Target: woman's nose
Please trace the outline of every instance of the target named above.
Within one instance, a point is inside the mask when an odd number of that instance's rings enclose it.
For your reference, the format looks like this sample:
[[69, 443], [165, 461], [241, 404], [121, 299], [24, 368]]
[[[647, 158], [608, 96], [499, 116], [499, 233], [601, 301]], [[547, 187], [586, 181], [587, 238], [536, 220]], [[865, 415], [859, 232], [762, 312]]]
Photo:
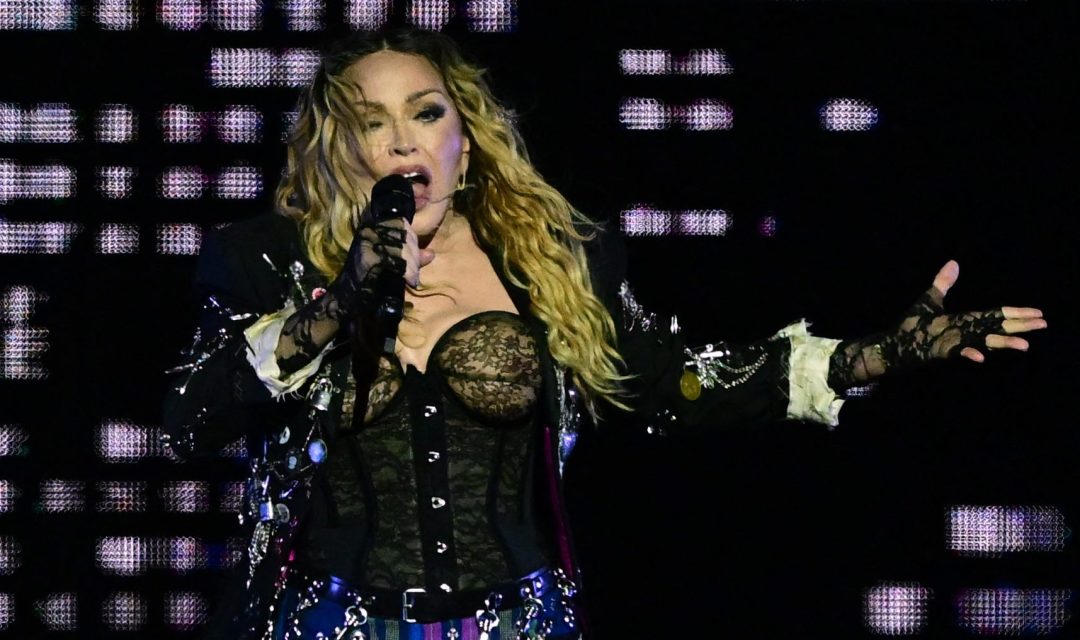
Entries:
[[394, 139], [391, 148], [392, 155], [404, 156], [412, 153], [417, 149], [411, 138], [406, 127], [396, 126], [394, 132]]

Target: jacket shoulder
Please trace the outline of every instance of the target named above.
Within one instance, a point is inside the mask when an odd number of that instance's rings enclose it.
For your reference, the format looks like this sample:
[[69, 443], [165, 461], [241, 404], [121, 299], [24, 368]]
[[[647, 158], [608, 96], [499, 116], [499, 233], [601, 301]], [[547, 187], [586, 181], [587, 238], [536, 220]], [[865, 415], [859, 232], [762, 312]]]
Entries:
[[196, 290], [229, 293], [248, 300], [261, 309], [274, 309], [279, 303], [283, 289], [283, 276], [290, 274], [290, 266], [295, 262], [301, 262], [307, 274], [314, 272], [303, 250], [298, 226], [293, 220], [275, 213], [269, 213], [215, 227], [208, 232], [203, 242], [196, 270]]
[[271, 212], [217, 226], [208, 232], [206, 245], [217, 243], [236, 251], [280, 251], [294, 245], [298, 248], [300, 243], [299, 227], [295, 221], [285, 216]]

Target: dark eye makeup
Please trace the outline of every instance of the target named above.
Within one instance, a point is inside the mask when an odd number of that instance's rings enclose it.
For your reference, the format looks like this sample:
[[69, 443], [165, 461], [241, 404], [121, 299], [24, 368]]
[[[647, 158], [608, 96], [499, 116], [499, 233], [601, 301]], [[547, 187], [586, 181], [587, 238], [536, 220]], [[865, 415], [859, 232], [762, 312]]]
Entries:
[[443, 106], [438, 104], [431, 104], [425, 106], [418, 112], [416, 118], [424, 122], [433, 122], [439, 119], [445, 115], [447, 109]]

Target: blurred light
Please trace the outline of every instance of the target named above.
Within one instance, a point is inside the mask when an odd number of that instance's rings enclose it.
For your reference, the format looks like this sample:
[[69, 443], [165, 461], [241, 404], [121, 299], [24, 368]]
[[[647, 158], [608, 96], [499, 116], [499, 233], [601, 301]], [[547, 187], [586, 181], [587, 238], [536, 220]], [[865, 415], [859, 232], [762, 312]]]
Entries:
[[227, 31], [254, 31], [262, 29], [262, 0], [210, 0], [210, 20], [215, 29]]
[[193, 513], [204, 513], [209, 511], [209, 486], [207, 482], [189, 480], [168, 482], [162, 487], [161, 496], [165, 510], [170, 512]]
[[67, 165], [19, 165], [11, 160], [0, 158], [0, 205], [15, 199], [56, 199], [74, 197], [76, 188], [76, 171]]
[[215, 115], [214, 122], [218, 140], [225, 143], [257, 143], [261, 141], [263, 121], [261, 112], [253, 106], [247, 105], [231, 105]]
[[147, 507], [147, 481], [99, 481], [96, 488], [98, 493], [97, 512], [117, 513], [144, 512]]
[[518, 8], [516, 0], [468, 0], [465, 4], [465, 11], [470, 31], [487, 33], [510, 32], [516, 30], [518, 19]]
[[733, 225], [733, 219], [730, 213], [722, 209], [675, 211], [662, 210], [650, 205], [634, 205], [620, 213], [620, 223], [622, 231], [628, 236], [725, 236]]
[[21, 493], [15, 485], [9, 480], [0, 480], [0, 514], [13, 512], [16, 500], [21, 496]]
[[930, 590], [916, 583], [880, 584], [867, 590], [864, 595], [864, 623], [873, 633], [881, 635], [912, 635], [920, 633], [927, 625], [928, 603], [933, 594]]
[[1058, 508], [1051, 506], [978, 506], [960, 505], [950, 507], [946, 527], [947, 548], [962, 555], [987, 556], [998, 556], [1006, 553], [1025, 552], [1063, 552], [1069, 532], [1064, 516]]
[[22, 326], [4, 327], [3, 345], [0, 354], [0, 378], [11, 380], [46, 380], [49, 373], [41, 361], [41, 357], [48, 349], [48, 330], [44, 328], [34, 328]]
[[49, 375], [41, 360], [41, 356], [48, 350], [48, 329], [29, 326], [29, 320], [34, 313], [38, 304], [48, 300], [48, 295], [29, 286], [17, 285], [4, 290], [0, 300], [0, 326], [3, 330], [3, 341], [0, 345], [0, 378], [12, 380], [45, 380]]
[[41, 619], [46, 629], [50, 631], [72, 631], [77, 629], [78, 618], [77, 611], [77, 595], [71, 591], [63, 593], [51, 593], [38, 603]]
[[764, 216], [759, 219], [757, 227], [759, 235], [766, 237], [775, 237], [778, 229], [778, 221], [776, 217], [769, 214], [768, 216]]
[[182, 536], [169, 539], [156, 540], [158, 547], [154, 547], [155, 552], [160, 559], [158, 566], [170, 569], [175, 573], [183, 574], [192, 571], [209, 568], [209, 555], [206, 547], [201, 540], [188, 536]]
[[25, 429], [14, 425], [7, 424], [5, 425], [0, 425], [0, 457], [4, 457], [21, 456], [26, 454], [28, 448], [29, 436]]
[[696, 100], [681, 108], [676, 108], [675, 117], [685, 129], [695, 131], [710, 131], [731, 129], [733, 125], [733, 111], [731, 107], [720, 100], [706, 98]]
[[453, 16], [453, 9], [449, 0], [409, 0], [406, 11], [407, 19], [413, 25], [425, 29], [438, 31], [442, 29]]
[[638, 205], [621, 212], [620, 218], [622, 231], [628, 236], [662, 236], [671, 235], [676, 226], [676, 219], [670, 211], [664, 211], [645, 205]]
[[163, 141], [167, 143], [196, 143], [202, 140], [204, 130], [206, 126], [205, 116], [200, 112], [187, 105], [181, 104], [171, 104], [162, 109], [159, 118]]
[[172, 223], [159, 225], [157, 229], [157, 253], [163, 255], [197, 255], [201, 246], [202, 236], [202, 230], [198, 225], [191, 223]]
[[95, 134], [98, 142], [109, 143], [123, 143], [134, 142], [137, 138], [137, 131], [138, 119], [136, 111], [128, 105], [120, 104], [105, 104], [99, 108], [95, 125]]
[[345, 21], [349, 27], [359, 30], [376, 30], [387, 22], [391, 10], [392, 0], [345, 0]]
[[200, 167], [194, 166], [167, 167], [159, 177], [158, 188], [158, 196], [167, 199], [196, 199], [202, 196], [207, 187], [208, 179]]
[[0, 592], [0, 630], [4, 630], [14, 624], [15, 620], [15, 602], [12, 594]]
[[7, 254], [63, 254], [68, 252], [75, 237], [82, 229], [81, 225], [71, 222], [11, 222], [0, 219], [0, 255]]
[[856, 99], [840, 98], [827, 101], [819, 110], [820, 121], [822, 129], [829, 131], [849, 132], [854, 131], [868, 131], [878, 124], [879, 115], [876, 107], [866, 100]]
[[[80, 139], [77, 129], [77, 115], [75, 110], [69, 105], [65, 103], [43, 103], [27, 109], [23, 112], [21, 119], [22, 124], [21, 131], [17, 131], [15, 139], [10, 141], [33, 143], [77, 143]], [[8, 131], [0, 134], [5, 139], [12, 137]], [[7, 105], [7, 110], [11, 110], [11, 105]], [[15, 119], [12, 115], [7, 117]]]
[[239, 513], [243, 507], [244, 489], [244, 481], [230, 481], [223, 484], [221, 488], [218, 507], [218, 511], [228, 513]]
[[620, 107], [619, 119], [624, 128], [631, 130], [662, 130], [676, 126], [692, 131], [708, 131], [727, 130], [733, 128], [733, 109], [723, 101], [709, 98], [697, 99], [684, 106], [676, 105], [667, 105], [658, 99], [631, 97], [624, 99]]
[[318, 52], [312, 49], [302, 49], [295, 48], [286, 50], [281, 54], [280, 65], [276, 81], [277, 86], [297, 88], [305, 86], [310, 83], [321, 63], [321, 57]]
[[191, 31], [199, 29], [206, 20], [206, 13], [202, 0], [159, 0], [158, 11], [158, 21], [164, 26], [169, 29], [181, 31]]
[[1068, 589], [1037, 588], [1033, 589], [998, 588], [976, 588], [961, 591], [957, 597], [957, 612], [959, 626], [967, 632], [977, 635], [1047, 635], [1057, 633], [1070, 618], [1068, 603], [1073, 593]]
[[204, 596], [196, 592], [168, 592], [165, 596], [165, 616], [166, 624], [175, 629], [185, 631], [194, 630], [207, 622], [208, 604]]
[[325, 6], [323, 0], [280, 0], [279, 7], [286, 19], [286, 29], [290, 31], [318, 31], [324, 28], [324, 22]]
[[278, 59], [271, 49], [259, 48], [213, 48], [211, 54], [209, 80], [212, 87], [267, 87], [274, 86]]
[[10, 103], [0, 103], [0, 143], [11, 143], [20, 142], [22, 138], [24, 115], [22, 108], [18, 104]]
[[133, 190], [133, 181], [135, 174], [135, 167], [113, 166], [107, 166], [97, 168], [97, 187], [100, 194], [104, 197], [110, 199], [121, 199], [131, 197]]
[[624, 49], [619, 51], [619, 64], [623, 75], [665, 75], [671, 73], [673, 68], [673, 58], [670, 50], [656, 49]]
[[39, 500], [41, 511], [47, 513], [72, 513], [84, 511], [85, 507], [85, 501], [84, 487], [81, 481], [52, 479], [54, 480], [43, 480], [40, 485]]
[[35, 312], [38, 304], [48, 301], [49, 297], [46, 293], [35, 290], [33, 287], [25, 285], [16, 285], [3, 290], [0, 307], [0, 322], [7, 324], [27, 324]]
[[134, 224], [112, 223], [103, 223], [99, 230], [96, 242], [96, 250], [98, 254], [106, 255], [133, 254], [138, 253], [140, 239], [138, 226]]
[[18, 541], [12, 536], [0, 536], [0, 575], [11, 575], [21, 567], [22, 563], [22, 548]]
[[679, 75], [712, 76], [728, 75], [733, 73], [733, 68], [724, 52], [718, 49], [692, 49], [685, 56], [677, 57], [669, 49], [623, 49], [618, 52], [620, 71], [625, 75]]
[[722, 236], [726, 234], [731, 225], [731, 216], [724, 210], [691, 210], [676, 214], [679, 234], [686, 236]]
[[261, 48], [216, 48], [211, 51], [210, 65], [208, 73], [211, 86], [228, 88], [247, 87], [286, 87], [293, 88], [302, 87], [309, 83], [321, 61], [320, 55], [314, 49], [286, 49], [279, 55], [269, 49]]
[[691, 49], [686, 56], [676, 59], [674, 66], [675, 72], [682, 75], [709, 76], [729, 75], [733, 73], [733, 68], [724, 52], [717, 49]]
[[133, 30], [138, 26], [139, 16], [138, 0], [97, 0], [95, 7], [95, 20], [104, 30]]
[[658, 99], [648, 98], [638, 98], [633, 97], [624, 99], [620, 107], [619, 119], [621, 124], [627, 129], [634, 130], [659, 130], [666, 129], [670, 126], [671, 122], [666, 105]]
[[0, 4], [0, 30], [50, 31], [75, 29], [78, 12], [78, 8], [74, 0], [3, 0]]
[[262, 182], [261, 171], [255, 167], [245, 166], [224, 167], [218, 175], [215, 184], [214, 194], [216, 198], [229, 200], [244, 199], [256, 199], [261, 195], [263, 186]]
[[133, 576], [144, 574], [149, 568], [147, 560], [147, 545], [145, 540], [136, 536], [114, 537], [99, 538], [96, 547], [96, 565], [106, 574]]
[[160, 442], [161, 433], [160, 429], [138, 425], [126, 420], [106, 420], [98, 427], [96, 435], [97, 455], [106, 462], [115, 463], [125, 463], [136, 462], [147, 457], [168, 457], [165, 446]]
[[136, 631], [146, 624], [147, 618], [147, 606], [145, 601], [139, 594], [132, 592], [119, 592], [108, 595], [102, 604], [102, 620], [106, 627], [114, 631]]

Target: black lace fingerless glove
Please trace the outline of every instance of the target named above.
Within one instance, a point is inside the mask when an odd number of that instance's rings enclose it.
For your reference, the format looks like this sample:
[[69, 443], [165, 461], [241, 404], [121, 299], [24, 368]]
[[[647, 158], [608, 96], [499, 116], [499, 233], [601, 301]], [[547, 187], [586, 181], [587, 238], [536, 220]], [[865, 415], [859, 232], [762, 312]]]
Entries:
[[378, 281], [383, 277], [403, 277], [406, 266], [401, 254], [405, 236], [404, 223], [400, 218], [373, 225], [362, 226], [355, 235], [342, 270], [323, 295], [300, 309], [285, 322], [278, 351], [278, 364], [283, 376], [296, 371], [312, 360], [329, 341], [342, 325], [372, 309]]
[[936, 359], [943, 359], [955, 356], [967, 347], [984, 348], [986, 336], [1001, 330], [1004, 313], [1000, 310], [946, 314], [943, 305], [944, 294], [932, 287], [905, 313], [895, 330], [856, 340], [843, 341], [837, 347], [830, 360], [828, 381], [831, 388], [837, 391], [861, 384], [889, 372], [910, 369]]
[[376, 291], [377, 282], [385, 275], [403, 277], [406, 265], [400, 253], [406, 236], [402, 219], [395, 219], [372, 226], [363, 226], [351, 246], [341, 273], [327, 288], [325, 305], [327, 317], [340, 322], [356, 317], [371, 307]]

